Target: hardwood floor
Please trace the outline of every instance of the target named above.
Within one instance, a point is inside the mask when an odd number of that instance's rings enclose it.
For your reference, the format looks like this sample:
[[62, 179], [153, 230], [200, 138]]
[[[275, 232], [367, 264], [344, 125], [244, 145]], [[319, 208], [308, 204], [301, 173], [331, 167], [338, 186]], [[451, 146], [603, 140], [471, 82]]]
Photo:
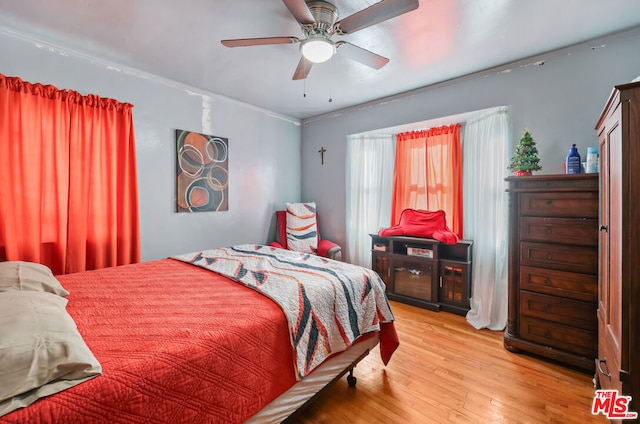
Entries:
[[503, 346], [503, 332], [474, 329], [464, 317], [442, 312], [433, 312], [396, 302], [390, 302], [395, 315], [400, 345], [387, 367], [383, 365], [377, 348], [356, 367], [354, 374], [358, 380], [356, 388], [349, 388], [344, 377], [334, 384], [318, 397], [316, 401], [298, 416], [296, 423], [421, 423], [559, 423], [565, 424], [608, 423], [603, 415], [593, 416], [591, 410], [594, 393], [592, 375], [527, 355], [508, 352]]

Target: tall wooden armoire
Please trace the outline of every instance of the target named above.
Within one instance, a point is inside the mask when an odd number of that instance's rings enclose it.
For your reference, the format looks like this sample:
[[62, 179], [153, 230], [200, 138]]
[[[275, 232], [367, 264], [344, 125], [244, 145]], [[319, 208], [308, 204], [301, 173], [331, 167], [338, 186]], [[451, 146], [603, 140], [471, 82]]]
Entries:
[[598, 309], [598, 357], [596, 361], [597, 383], [603, 389], [616, 389], [622, 394], [632, 397], [631, 411], [640, 412], [640, 82], [615, 86], [596, 125], [599, 142], [600, 164], [600, 208]]

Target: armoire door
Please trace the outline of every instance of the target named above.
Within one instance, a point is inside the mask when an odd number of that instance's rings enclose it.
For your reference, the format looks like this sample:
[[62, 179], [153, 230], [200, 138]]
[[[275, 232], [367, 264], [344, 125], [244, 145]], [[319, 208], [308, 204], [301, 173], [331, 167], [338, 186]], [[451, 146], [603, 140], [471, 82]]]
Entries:
[[600, 191], [601, 195], [600, 216], [599, 286], [598, 301], [598, 356], [596, 365], [599, 384], [604, 389], [622, 391], [620, 376], [623, 343], [622, 334], [622, 219], [622, 173], [620, 167], [622, 160], [621, 108], [619, 104], [614, 113], [608, 118], [599, 135], [600, 155]]

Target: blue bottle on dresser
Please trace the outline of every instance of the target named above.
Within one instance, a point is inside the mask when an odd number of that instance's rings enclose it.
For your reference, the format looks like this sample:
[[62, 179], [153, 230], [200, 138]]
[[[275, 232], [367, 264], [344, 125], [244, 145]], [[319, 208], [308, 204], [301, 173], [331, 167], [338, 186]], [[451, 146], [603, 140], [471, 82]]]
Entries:
[[581, 170], [581, 159], [577, 149], [576, 144], [572, 144], [572, 146], [569, 151], [569, 153], [566, 158], [566, 174], [579, 174]]

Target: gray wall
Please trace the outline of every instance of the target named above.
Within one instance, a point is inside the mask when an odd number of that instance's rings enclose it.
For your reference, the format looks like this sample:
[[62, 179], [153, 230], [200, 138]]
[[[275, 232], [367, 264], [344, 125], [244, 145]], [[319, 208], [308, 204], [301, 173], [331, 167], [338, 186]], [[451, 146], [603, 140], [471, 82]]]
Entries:
[[[571, 144], [576, 143], [582, 157], [586, 160], [587, 147], [598, 145], [594, 126], [614, 85], [628, 82], [640, 75], [640, 29], [636, 29], [444, 83], [352, 108], [304, 120], [302, 131], [302, 201], [317, 201], [322, 235], [346, 247], [345, 208], [346, 135], [455, 115], [497, 106], [509, 106], [513, 143], [521, 138], [525, 128], [529, 130], [536, 141], [542, 166], [541, 174], [563, 173], [563, 163]], [[326, 147], [325, 164], [321, 166], [318, 150]]]
[[[214, 94], [63, 49], [56, 48], [0, 28], [0, 72], [6, 75], [117, 99], [134, 104], [134, 122], [136, 134], [140, 200], [142, 259], [148, 260], [205, 248], [241, 243], [263, 243], [273, 229], [273, 212], [287, 201], [314, 201], [318, 203], [320, 227], [323, 236], [346, 246], [345, 213], [346, 135], [445, 117], [502, 105], [509, 105], [513, 139], [518, 140], [527, 127], [538, 143], [543, 173], [562, 173], [562, 164], [571, 143], [576, 143], [583, 157], [588, 146], [596, 145], [594, 124], [613, 85], [629, 81], [640, 74], [640, 56], [636, 53], [640, 40], [640, 28], [445, 83], [303, 121], [273, 113]], [[175, 152], [173, 131], [177, 128], [223, 136], [230, 140], [230, 203], [228, 212], [175, 214]], [[326, 147], [325, 164], [321, 165], [318, 150]]]
[[[298, 201], [301, 195], [301, 128], [300, 121], [148, 74], [47, 45], [0, 29], [0, 73], [21, 78], [26, 81], [54, 85], [62, 89], [70, 89], [132, 103], [138, 168], [142, 260], [151, 260], [202, 249], [244, 243], [266, 243], [273, 221], [274, 211], [288, 201]], [[229, 139], [229, 210], [225, 212], [207, 212], [188, 214], [175, 212], [175, 128], [222, 136]]]

